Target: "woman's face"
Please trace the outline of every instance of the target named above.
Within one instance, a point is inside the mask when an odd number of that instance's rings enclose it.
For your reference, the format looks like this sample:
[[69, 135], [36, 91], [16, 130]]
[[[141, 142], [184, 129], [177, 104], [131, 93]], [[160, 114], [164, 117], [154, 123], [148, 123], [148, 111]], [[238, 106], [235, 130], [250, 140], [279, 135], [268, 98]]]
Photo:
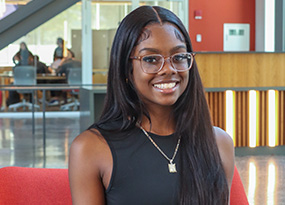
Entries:
[[26, 48], [26, 45], [23, 43], [20, 44], [20, 49], [23, 50], [27, 49]]
[[[133, 60], [133, 68], [132, 79], [140, 97], [147, 107], [154, 106], [172, 106], [186, 89], [189, 78], [189, 71], [181, 72], [177, 72], [175, 68], [172, 66], [169, 59], [167, 59], [162, 68], [158, 73], [153, 74], [146, 73], [142, 70], [140, 60]], [[185, 44], [183, 36], [176, 26], [169, 23], [160, 24], [156, 23], [150, 25], [145, 28], [144, 33], [140, 39], [138, 45], [133, 49], [132, 56], [136, 56], [138, 57], [153, 54], [159, 54], [165, 57], [168, 57], [174, 54], [182, 52], [187, 52], [186, 44]]]

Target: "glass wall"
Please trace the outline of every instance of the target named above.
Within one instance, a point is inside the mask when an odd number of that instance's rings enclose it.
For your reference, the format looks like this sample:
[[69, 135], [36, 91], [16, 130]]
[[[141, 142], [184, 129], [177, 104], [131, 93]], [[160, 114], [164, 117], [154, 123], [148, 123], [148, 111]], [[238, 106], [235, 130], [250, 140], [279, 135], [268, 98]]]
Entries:
[[[92, 3], [92, 37], [93, 41], [92, 45], [93, 59], [93, 69], [107, 69], [109, 64], [109, 56], [113, 39], [117, 28], [120, 22], [132, 9], [132, 2], [115, 2], [110, 3], [104, 2]], [[186, 25], [188, 21], [185, 17], [185, 1], [140, 1], [138, 5], [152, 5], [161, 6], [167, 8], [171, 10], [179, 16]], [[71, 42], [79, 43], [78, 39]], [[80, 34], [79, 30], [75, 36], [81, 35]], [[80, 52], [74, 51], [77, 53], [80, 55]], [[79, 47], [74, 45], [74, 49], [75, 48]]]
[[66, 43], [66, 47], [71, 48], [71, 30], [76, 29], [81, 29], [81, 4], [76, 4], [69, 8], [45, 23], [35, 29], [19, 39], [12, 43], [8, 46], [0, 51], [0, 66], [14, 66], [12, 59], [15, 54], [19, 51], [19, 43], [24, 42], [27, 44], [28, 48], [34, 55], [38, 55], [41, 61], [49, 65], [53, 62], [53, 53], [56, 46], [56, 41], [58, 37], [65, 39]]
[[[54, 49], [57, 47], [56, 40], [59, 36], [65, 40], [65, 46], [73, 51], [77, 59], [81, 60], [82, 51], [81, 44], [82, 39], [81, 36], [81, 1], [48, 21], [27, 34], [0, 51], [0, 67], [14, 66], [12, 58], [19, 50], [19, 43], [24, 42], [27, 44], [28, 48], [34, 55], [38, 55], [41, 61], [48, 65], [52, 64]], [[123, 2], [119, 1], [118, 2], [114, 1], [110, 2], [104, 1], [93, 1], [91, 10], [93, 45], [93, 69], [106, 69], [108, 65], [109, 54], [113, 38], [116, 30], [120, 22], [132, 9], [132, 1], [127, 1]], [[189, 11], [185, 7], [185, 1], [141, 1], [138, 5], [158, 5], [170, 9], [180, 17], [187, 27], [188, 21], [185, 17], [185, 12]], [[23, 4], [29, 2], [28, 0], [24, 1], [17, 1]]]

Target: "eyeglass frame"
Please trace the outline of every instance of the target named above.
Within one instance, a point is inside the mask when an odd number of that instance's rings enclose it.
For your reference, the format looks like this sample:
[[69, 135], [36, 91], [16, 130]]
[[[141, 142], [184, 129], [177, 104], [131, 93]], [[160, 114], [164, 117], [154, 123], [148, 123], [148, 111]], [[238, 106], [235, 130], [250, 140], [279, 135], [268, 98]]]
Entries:
[[[130, 56], [129, 58], [133, 60], [139, 60], [140, 62], [141, 68], [143, 71], [144, 72], [148, 74], [155, 74], [161, 71], [165, 64], [166, 60], [168, 60], [169, 58], [171, 66], [178, 72], [184, 72], [189, 71], [192, 67], [194, 63], [194, 56], [197, 54], [193, 52], [178, 52], [180, 53], [176, 53], [167, 57], [164, 56], [160, 54], [149, 54], [141, 56]], [[160, 68], [155, 72], [146, 72], [143, 67], [142, 64], [142, 59], [147, 56], [161, 56], [163, 60], [163, 63], [162, 63]], [[191, 63], [191, 64], [188, 69], [181, 71], [182, 70], [177, 70], [175, 66], [173, 64], [172, 59], [175, 55], [179, 55], [177, 54], [189, 54], [191, 55], [193, 59]]]

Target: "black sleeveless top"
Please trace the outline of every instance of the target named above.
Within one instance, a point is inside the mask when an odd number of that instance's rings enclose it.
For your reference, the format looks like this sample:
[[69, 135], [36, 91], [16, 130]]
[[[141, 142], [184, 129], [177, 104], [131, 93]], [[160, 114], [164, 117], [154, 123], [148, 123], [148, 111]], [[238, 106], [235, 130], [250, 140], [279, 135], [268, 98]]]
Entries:
[[[122, 122], [120, 121], [116, 121], [111, 123], [107, 123], [102, 126], [92, 126], [97, 129], [98, 129], [106, 140], [111, 150], [113, 159], [113, 170], [109, 186], [105, 192], [106, 202], [109, 205], [141, 205], [139, 204], [146, 205], [177, 204], [178, 202], [179, 171], [176, 173], [170, 173], [168, 169], [168, 161], [157, 149], [150, 141], [140, 128], [136, 127], [127, 131], [121, 132], [113, 132], [107, 130], [119, 128]], [[164, 153], [171, 159], [175, 150], [177, 142], [173, 135], [163, 136], [159, 136], [152, 133], [148, 133]], [[174, 160], [177, 170], [180, 170], [179, 155], [179, 149]]]

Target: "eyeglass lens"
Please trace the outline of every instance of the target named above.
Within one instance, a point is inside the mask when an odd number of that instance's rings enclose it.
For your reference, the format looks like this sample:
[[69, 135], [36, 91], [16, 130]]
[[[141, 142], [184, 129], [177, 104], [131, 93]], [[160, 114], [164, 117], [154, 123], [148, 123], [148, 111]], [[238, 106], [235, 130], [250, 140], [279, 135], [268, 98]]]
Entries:
[[[150, 55], [144, 56], [141, 60], [141, 65], [145, 72], [150, 73], [154, 73], [159, 72], [163, 65], [165, 60], [164, 57], [158, 54], [153, 54], [155, 55]], [[189, 69], [192, 64], [193, 60], [193, 56], [189, 53], [178, 53], [180, 54], [176, 54], [170, 57], [170, 60], [173, 67], [178, 71], [185, 71]]]

